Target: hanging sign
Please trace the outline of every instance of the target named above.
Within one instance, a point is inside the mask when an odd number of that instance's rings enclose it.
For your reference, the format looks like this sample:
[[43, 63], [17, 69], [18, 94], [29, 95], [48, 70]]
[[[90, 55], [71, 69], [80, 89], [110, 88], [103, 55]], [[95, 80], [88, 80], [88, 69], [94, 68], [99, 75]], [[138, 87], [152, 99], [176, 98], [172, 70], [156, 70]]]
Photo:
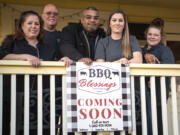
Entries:
[[129, 67], [120, 64], [114, 63], [93, 63], [90, 67], [82, 63], [77, 63], [69, 67], [67, 73], [67, 99], [68, 97], [67, 104], [67, 122], [68, 120], [67, 126], [69, 132], [76, 131], [80, 132], [95, 131], [109, 131], [126, 130], [130, 130], [132, 125], [131, 124], [131, 109], [130, 90], [130, 86]]

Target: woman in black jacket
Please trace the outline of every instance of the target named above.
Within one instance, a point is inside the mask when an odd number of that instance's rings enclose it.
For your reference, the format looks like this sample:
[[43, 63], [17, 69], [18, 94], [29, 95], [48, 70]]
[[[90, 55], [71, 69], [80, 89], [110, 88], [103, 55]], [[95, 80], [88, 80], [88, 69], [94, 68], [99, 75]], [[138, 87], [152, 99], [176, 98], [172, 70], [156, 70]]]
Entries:
[[[43, 29], [43, 22], [41, 18], [36, 12], [32, 11], [26, 11], [21, 14], [17, 27], [17, 30], [15, 34], [7, 36], [3, 42], [1, 47], [0, 48], [0, 59], [7, 60], [20, 60], [29, 61], [32, 65], [34, 67], [39, 67], [41, 61], [51, 61], [55, 60], [55, 54], [56, 54], [54, 49], [43, 43], [43, 36], [44, 38]], [[3, 77], [4, 83], [3, 85], [4, 95], [3, 97], [5, 106], [3, 109], [3, 114], [5, 119], [3, 125], [3, 133], [4, 135], [8, 135], [10, 130], [9, 131], [9, 127], [10, 115], [9, 117], [10, 109], [10, 84], [9, 86], [10, 80], [10, 76], [4, 75]], [[17, 93], [17, 97], [19, 97], [23, 98], [24, 88], [24, 76], [22, 75], [17, 75], [16, 87]], [[37, 93], [36, 88], [37, 90], [37, 76], [31, 74], [30, 79], [30, 95], [32, 96], [33, 93]], [[43, 89], [48, 88], [49, 88], [49, 77], [47, 76], [43, 76]], [[69, 66], [73, 61], [67, 57], [62, 57], [59, 61], [65, 62], [65, 66]], [[21, 98], [17, 98], [17, 105], [21, 108], [23, 108], [23, 100], [19, 101], [20, 99]], [[31, 113], [30, 122], [31, 120], [32, 114], [36, 114], [36, 109], [30, 109], [30, 115]], [[19, 125], [20, 121], [17, 120], [17, 126]], [[19, 111], [19, 109], [17, 106], [17, 111]], [[33, 131], [30, 133], [34, 135]], [[31, 122], [30, 124], [30, 130], [31, 128]], [[18, 114], [16, 115], [22, 115], [20, 114], [16, 113]], [[17, 129], [18, 134], [20, 134]], [[38, 102], [36, 101], [31, 101], [34, 102]], [[23, 95], [21, 96], [18, 95]]]
[[[36, 12], [32, 11], [26, 11], [21, 14], [15, 35], [8, 36], [4, 41], [0, 49], [0, 59], [9, 60], [25, 60], [30, 61], [31, 64], [35, 67], [41, 66], [40, 65], [40, 61], [42, 60], [49, 61], [54, 60], [55, 54], [55, 50], [54, 50], [43, 43], [44, 34], [43, 31], [43, 22], [41, 18]], [[59, 60], [64, 62], [67, 66], [71, 64], [72, 60], [67, 57], [64, 57]]]

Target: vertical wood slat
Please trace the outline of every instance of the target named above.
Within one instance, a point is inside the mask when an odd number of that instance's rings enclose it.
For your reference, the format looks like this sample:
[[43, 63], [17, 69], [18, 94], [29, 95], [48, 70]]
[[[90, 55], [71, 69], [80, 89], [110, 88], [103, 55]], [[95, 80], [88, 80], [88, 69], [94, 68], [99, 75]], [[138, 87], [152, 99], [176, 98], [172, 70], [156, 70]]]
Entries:
[[97, 135], [103, 135], [103, 132], [98, 132]]
[[114, 135], [114, 132], [110, 132], [109, 135]]
[[2, 122], [3, 118], [2, 120], [3, 114], [3, 76], [4, 75], [0, 74], [0, 111], [1, 109], [0, 114], [0, 135], [2, 135]]
[[176, 92], [176, 81], [175, 77], [171, 77], [171, 85], [172, 99], [172, 113], [173, 127], [173, 135], [178, 135], [179, 134], [178, 127], [178, 122], [177, 107], [177, 101], [176, 97], [177, 99]]
[[167, 117], [168, 119], [167, 112], [167, 106], [166, 102], [167, 104], [166, 97], [166, 90], [165, 77], [161, 77], [160, 79], [161, 83], [161, 99], [162, 113], [162, 117], [163, 129], [163, 133], [164, 135], [168, 135], [168, 120]]
[[157, 135], [158, 134], [157, 129], [157, 116], [156, 101], [156, 92], [155, 87], [156, 89], [155, 84], [156, 86], [155, 81], [155, 76], [151, 76], [150, 79], [150, 86], [151, 90], [150, 88], [151, 98], [151, 102], [152, 116], [152, 127], [153, 135]]
[[79, 132], [75, 132], [75, 135], [83, 135]]
[[37, 130], [38, 135], [43, 135], [43, 106], [42, 108], [43, 105], [42, 100], [43, 102], [42, 88], [42, 75], [38, 75], [38, 92], [37, 90], [38, 96], [38, 104], [37, 108], [38, 112], [38, 132]]
[[92, 135], [92, 132], [87, 132], [87, 135]]
[[141, 98], [141, 110], [142, 124], [142, 133], [143, 135], [147, 135], [147, 123], [146, 108], [146, 102], [142, 102], [145, 101], [146, 101], [145, 92], [145, 77], [144, 76], [140, 76], [140, 84]]
[[12, 74], [11, 77], [11, 115], [10, 130], [10, 135], [16, 135], [16, 75]]
[[30, 93], [29, 90], [29, 75], [25, 75], [24, 80], [24, 135], [29, 135], [29, 109], [30, 111], [29, 106]]
[[63, 123], [62, 127], [63, 125], [63, 135], [67, 135], [67, 107], [66, 109], [67, 105], [67, 97], [66, 84], [67, 86], [66, 81], [66, 75], [62, 75], [62, 107], [63, 111], [62, 109], [63, 113], [62, 111], [63, 116], [62, 120], [63, 120], [62, 124]]
[[135, 90], [134, 86], [135, 88], [134, 81], [134, 76], [131, 76], [131, 97], [132, 111], [132, 129], [133, 127], [132, 131], [132, 135], [136, 135], [136, 125], [135, 127], [136, 123], [136, 117], [135, 104]]
[[125, 135], [125, 131], [120, 131], [120, 135]]
[[50, 75], [50, 135], [55, 135], [56, 132], [55, 131], [56, 124], [55, 123], [55, 75]]

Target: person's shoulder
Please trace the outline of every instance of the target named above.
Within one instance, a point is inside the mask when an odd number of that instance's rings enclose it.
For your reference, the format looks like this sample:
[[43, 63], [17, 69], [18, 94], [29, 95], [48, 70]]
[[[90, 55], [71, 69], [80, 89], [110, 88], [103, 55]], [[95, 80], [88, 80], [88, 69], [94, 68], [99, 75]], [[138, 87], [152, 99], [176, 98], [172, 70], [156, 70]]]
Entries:
[[107, 46], [110, 41], [109, 40], [109, 35], [108, 37], [102, 38], [97, 42], [105, 47], [107, 47]]
[[98, 28], [97, 30], [99, 35], [101, 35], [103, 37], [107, 36], [106, 35], [105, 31], [101, 28]]
[[66, 35], [64, 36], [70, 35], [74, 35], [75, 34], [76, 35], [82, 31], [84, 29], [82, 28], [80, 23], [71, 23], [69, 24], [62, 29], [61, 36], [62, 36]]
[[160, 45], [159, 45], [161, 50], [164, 51], [171, 51], [171, 50], [168, 46], [163, 44], [162, 42]]
[[130, 40], [135, 41], [133, 40], [137, 40], [136, 36], [132, 35], [130, 35]]
[[159, 43], [158, 45], [160, 49], [170, 49], [168, 46], [162, 43]]
[[14, 36], [13, 34], [9, 34], [11, 35], [7, 35], [3, 41], [2, 44], [7, 43], [11, 43], [15, 41]]
[[70, 29], [74, 29], [72, 30], [76, 29], [79, 29], [80, 27], [80, 23], [69, 23], [68, 25], [63, 28], [63, 30]]
[[102, 42], [108, 42], [109, 38], [109, 36], [106, 37], [102, 38], [99, 40]]

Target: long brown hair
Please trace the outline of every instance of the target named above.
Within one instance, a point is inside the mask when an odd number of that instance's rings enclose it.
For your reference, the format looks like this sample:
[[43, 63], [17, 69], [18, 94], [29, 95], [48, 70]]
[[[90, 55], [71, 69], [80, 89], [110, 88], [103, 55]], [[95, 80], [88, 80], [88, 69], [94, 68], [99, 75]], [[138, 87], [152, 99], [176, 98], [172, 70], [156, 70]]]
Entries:
[[40, 31], [38, 37], [37, 36], [38, 41], [43, 41], [44, 37], [43, 22], [42, 18], [39, 16], [39, 14], [34, 11], [26, 11], [22, 13], [21, 14], [17, 24], [15, 33], [14, 38], [18, 40], [21, 40], [25, 38], [24, 31], [23, 33], [22, 26], [23, 24], [26, 20], [28, 16], [33, 15], [38, 17], [40, 24]]
[[110, 22], [113, 15], [116, 14], [122, 14], [125, 22], [125, 24], [122, 34], [122, 39], [121, 43], [122, 53], [125, 58], [128, 58], [130, 56], [131, 52], [131, 48], [130, 39], [129, 32], [128, 23], [126, 15], [123, 10], [119, 9], [115, 10], [110, 14], [108, 21], [108, 25], [107, 34], [109, 37], [111, 34]]

